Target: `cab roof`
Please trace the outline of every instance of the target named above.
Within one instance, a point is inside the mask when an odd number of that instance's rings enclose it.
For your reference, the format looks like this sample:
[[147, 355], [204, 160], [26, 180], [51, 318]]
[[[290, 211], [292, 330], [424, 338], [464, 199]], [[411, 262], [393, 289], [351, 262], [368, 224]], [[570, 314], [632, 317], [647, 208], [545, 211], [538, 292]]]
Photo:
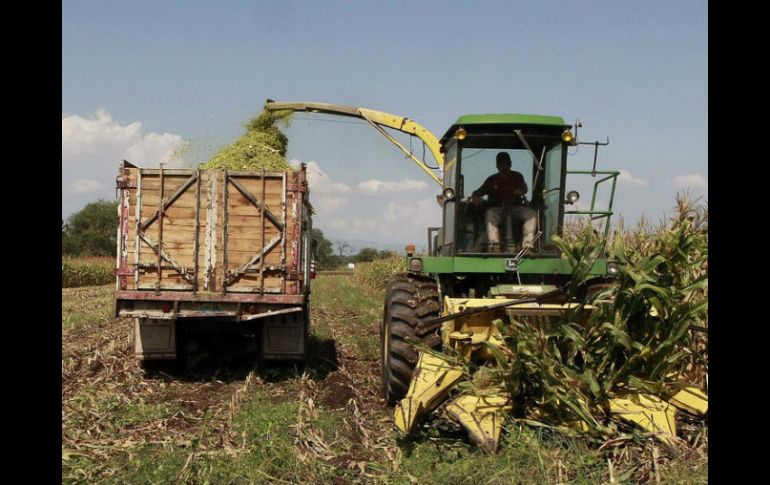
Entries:
[[522, 124], [537, 125], [558, 126], [560, 127], [567, 126], [562, 117], [542, 115], [524, 114], [470, 114], [460, 116], [454, 125], [485, 124]]
[[548, 130], [555, 129], [561, 130], [570, 127], [562, 117], [545, 115], [525, 114], [506, 113], [504, 114], [469, 114], [460, 116], [454, 124], [449, 128], [439, 142], [443, 145], [454, 136], [455, 131], [462, 126], [470, 133], [487, 131], [488, 128], [493, 131], [502, 130], [507, 131], [507, 126], [533, 126], [542, 127]]

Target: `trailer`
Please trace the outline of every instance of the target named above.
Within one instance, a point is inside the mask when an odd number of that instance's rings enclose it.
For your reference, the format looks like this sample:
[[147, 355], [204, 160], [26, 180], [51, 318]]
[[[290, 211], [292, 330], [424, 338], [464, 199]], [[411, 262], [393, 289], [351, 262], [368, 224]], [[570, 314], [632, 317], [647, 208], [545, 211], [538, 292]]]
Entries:
[[124, 160], [116, 180], [119, 218], [114, 316], [134, 318], [135, 356], [141, 362], [177, 360], [186, 334], [192, 330], [217, 333], [238, 332], [255, 337], [260, 359], [305, 361], [308, 347], [309, 303], [311, 275], [311, 248], [312, 208], [309, 203], [305, 165], [298, 170], [274, 171], [239, 171], [188, 169], [140, 168]]

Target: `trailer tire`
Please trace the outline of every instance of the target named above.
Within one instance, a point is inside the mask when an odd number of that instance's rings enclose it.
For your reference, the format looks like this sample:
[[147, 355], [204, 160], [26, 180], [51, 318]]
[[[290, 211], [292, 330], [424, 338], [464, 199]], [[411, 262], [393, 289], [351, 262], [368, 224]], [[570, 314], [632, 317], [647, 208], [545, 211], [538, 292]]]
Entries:
[[392, 279], [388, 284], [384, 307], [384, 312], [380, 335], [381, 344], [382, 390], [384, 397], [389, 404], [394, 404], [406, 395], [419, 354], [417, 350], [407, 339], [415, 339], [434, 349], [440, 348], [441, 340], [438, 331], [441, 323], [427, 325], [423, 323], [439, 316], [439, 298], [437, 284], [433, 279], [410, 275], [401, 275]]

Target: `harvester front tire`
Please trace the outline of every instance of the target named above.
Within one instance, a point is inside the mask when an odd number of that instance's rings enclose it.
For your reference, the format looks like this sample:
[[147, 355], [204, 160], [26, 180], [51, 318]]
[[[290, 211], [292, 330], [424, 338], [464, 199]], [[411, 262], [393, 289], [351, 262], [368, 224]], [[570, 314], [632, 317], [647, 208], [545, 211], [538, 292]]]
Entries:
[[391, 280], [387, 287], [381, 336], [382, 392], [389, 404], [394, 404], [406, 395], [418, 357], [418, 351], [406, 339], [415, 339], [434, 349], [440, 348], [441, 340], [438, 331], [441, 323], [427, 324], [424, 323], [439, 316], [439, 300], [437, 284], [431, 278], [402, 275]]

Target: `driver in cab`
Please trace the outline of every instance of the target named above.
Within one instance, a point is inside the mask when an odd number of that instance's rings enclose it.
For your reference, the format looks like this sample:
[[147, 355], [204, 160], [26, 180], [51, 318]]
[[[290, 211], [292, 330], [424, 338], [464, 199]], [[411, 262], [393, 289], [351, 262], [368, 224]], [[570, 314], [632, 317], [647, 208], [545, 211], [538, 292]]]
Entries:
[[[496, 158], [497, 173], [492, 175], [486, 179], [482, 186], [471, 194], [471, 200], [474, 204], [479, 205], [483, 196], [488, 196], [489, 206], [485, 212], [485, 221], [489, 243], [489, 252], [497, 253], [501, 252], [500, 224], [506, 212], [523, 224], [522, 233], [523, 233], [522, 244], [524, 255], [531, 254], [533, 248], [537, 223], [537, 215], [536, 211], [524, 205], [524, 195], [529, 190], [522, 174], [511, 170], [512, 162], [510, 156], [507, 152], [499, 152]], [[509, 226], [508, 231], [512, 231]]]

